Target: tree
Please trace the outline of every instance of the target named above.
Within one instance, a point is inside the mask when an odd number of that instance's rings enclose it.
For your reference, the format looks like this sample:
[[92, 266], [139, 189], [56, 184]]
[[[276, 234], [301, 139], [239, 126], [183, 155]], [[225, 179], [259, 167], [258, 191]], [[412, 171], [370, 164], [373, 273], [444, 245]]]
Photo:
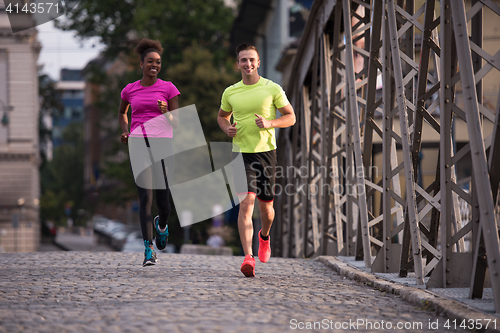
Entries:
[[[198, 113], [207, 142], [214, 141], [231, 141], [218, 125], [217, 119], [222, 93], [226, 87], [238, 80], [237, 76], [228, 64], [225, 68], [218, 68], [213, 65], [214, 55], [207, 49], [198, 45], [194, 45], [185, 49], [181, 56], [182, 61], [159, 74], [165, 80], [172, 81], [181, 93], [179, 97], [180, 106], [196, 105]], [[114, 185], [103, 198], [107, 203], [123, 203], [137, 195], [131, 172], [128, 157], [120, 159], [114, 158], [119, 154], [126, 157], [128, 153], [127, 147], [119, 141], [121, 131], [117, 119], [117, 113], [120, 91], [127, 83], [138, 79], [140, 74], [132, 72], [126, 72], [119, 76], [110, 77], [105, 81], [109, 83], [102, 92], [96, 105], [101, 111], [102, 125], [107, 135], [105, 140], [107, 148], [103, 154], [103, 162], [101, 166], [102, 173], [109, 179], [119, 181], [119, 184]]]
[[[181, 93], [179, 97], [180, 107], [195, 103], [207, 142], [220, 141], [230, 141], [226, 134], [221, 131], [217, 122], [217, 117], [222, 93], [226, 87], [239, 79], [229, 64], [224, 67], [216, 67], [213, 63], [214, 55], [207, 49], [199, 45], [195, 45], [184, 49], [180, 62], [166, 70], [162, 70], [159, 75], [165, 80], [172, 81]], [[102, 154], [101, 171], [109, 183], [114, 184], [100, 191], [100, 199], [107, 203], [119, 205], [125, 205], [126, 201], [137, 199], [137, 192], [130, 167], [127, 146], [121, 143], [119, 139], [121, 132], [117, 119], [119, 98], [121, 89], [128, 83], [140, 78], [141, 73], [132, 71], [111, 77], [107, 77], [106, 82], [108, 83], [101, 93], [99, 100], [95, 105], [101, 110], [102, 127], [107, 134], [105, 141], [107, 148]], [[171, 238], [175, 239], [177, 247], [181, 245], [183, 232], [178, 223], [177, 213], [173, 210], [169, 220]], [[192, 230], [200, 234], [208, 227], [210, 223], [201, 223], [194, 226]], [[124, 159], [116, 159], [119, 155], [127, 157]], [[153, 205], [153, 214], [155, 214], [155, 205]]]
[[49, 123], [53, 114], [61, 114], [63, 110], [63, 106], [61, 102], [59, 93], [56, 89], [56, 83], [48, 75], [39, 73], [39, 97], [40, 103], [39, 126], [39, 134], [40, 150], [42, 161], [42, 166], [47, 160], [47, 154], [51, 147], [49, 143], [51, 141], [52, 133]]
[[124, 1], [112, 0], [108, 1], [80, 0], [77, 6], [67, 14], [67, 21], [56, 21], [56, 26], [66, 30], [74, 30], [80, 38], [99, 37], [102, 43], [107, 45], [106, 54], [113, 57], [121, 53], [128, 53], [136, 44], [139, 39], [143, 38], [158, 39], [165, 47], [164, 63], [175, 63], [179, 62], [183, 50], [195, 42], [208, 49], [215, 54], [216, 61], [221, 62], [226, 56], [225, 44], [234, 16], [232, 10], [224, 5], [223, 0], [173, 0], [156, 2], [147, 0], [130, 0]]
[[[41, 186], [42, 190], [40, 214], [42, 220], [51, 220], [60, 224], [64, 223], [65, 216], [70, 217], [77, 222], [83, 222], [78, 214], [78, 210], [86, 208], [84, 202], [83, 177], [83, 132], [82, 125], [78, 123], [71, 123], [63, 132], [63, 136], [64, 144], [54, 149], [54, 157], [52, 161], [48, 161], [41, 167]], [[70, 207], [70, 211], [65, 210]]]
[[[132, 50], [141, 38], [157, 39], [163, 44], [162, 69], [158, 77], [172, 82], [179, 88], [181, 95], [179, 99], [181, 106], [196, 104], [207, 141], [223, 141], [228, 139], [219, 128], [216, 121], [221, 95], [225, 87], [237, 80], [227, 62], [227, 42], [234, 15], [231, 9], [225, 6], [222, 0], [173, 0], [158, 2], [142, 0], [108, 1], [80, 0], [78, 6], [68, 13], [66, 21], [55, 22], [57, 26], [65, 30], [74, 30], [80, 38], [97, 37], [107, 46], [103, 56], [111, 61], [119, 58], [129, 65], [129, 70], [119, 74], [105, 72], [102, 65], [89, 66], [87, 76], [91, 78], [92, 82], [102, 87], [98, 101], [92, 106], [99, 109], [102, 128], [106, 134], [101, 140], [106, 146], [101, 148], [100, 172], [106, 179], [107, 186], [99, 191], [99, 198], [109, 203], [123, 205], [131, 199], [137, 199], [137, 194], [128, 159], [128, 148], [119, 142], [120, 132], [117, 117], [121, 91], [126, 84], [142, 78], [138, 64], [139, 60]], [[174, 209], [169, 222], [171, 239], [182, 240], [182, 230], [177, 222], [177, 216]]]
[[218, 68], [213, 65], [213, 61], [214, 55], [207, 49], [198, 45], [194, 45], [185, 49], [182, 54], [182, 62], [171, 67], [167, 70], [166, 77], [173, 82], [177, 86], [181, 93], [179, 98], [180, 106], [195, 104], [197, 108], [198, 113], [207, 141], [229, 141], [228, 136], [218, 127], [217, 118], [222, 94], [225, 88], [237, 81], [238, 77], [228, 63], [224, 68]]

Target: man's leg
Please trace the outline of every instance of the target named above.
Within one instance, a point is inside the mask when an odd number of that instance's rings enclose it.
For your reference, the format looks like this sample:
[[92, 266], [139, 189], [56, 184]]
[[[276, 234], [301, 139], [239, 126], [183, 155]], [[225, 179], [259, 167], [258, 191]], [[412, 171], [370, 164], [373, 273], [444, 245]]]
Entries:
[[257, 174], [259, 175], [258, 188], [258, 194], [260, 215], [262, 223], [261, 235], [266, 239], [269, 234], [275, 216], [275, 212], [273, 207], [275, 184], [276, 156], [276, 152], [273, 151], [260, 153], [259, 158], [259, 164], [255, 167], [259, 167]]
[[255, 194], [249, 193], [244, 197], [239, 195], [240, 201], [240, 207], [238, 217], [238, 228], [241, 242], [245, 256], [248, 255], [253, 255], [252, 247], [253, 231], [252, 214], [253, 214], [255, 199]]
[[259, 205], [260, 215], [262, 223], [262, 228], [261, 235], [265, 237], [267, 237], [269, 234], [275, 215], [275, 211], [273, 207], [273, 201], [267, 202], [259, 200], [258, 205]]
[[253, 229], [252, 216], [254, 207], [255, 197], [254, 193], [249, 193], [244, 197], [240, 196], [240, 206], [238, 218], [238, 228], [243, 249], [245, 257], [241, 267], [241, 272], [247, 277], [251, 277], [255, 276], [255, 260], [253, 256], [252, 245], [253, 233]]
[[262, 228], [258, 235], [259, 241], [259, 245], [258, 256], [260, 261], [264, 263], [268, 261], [271, 256], [270, 239], [269, 234], [274, 218], [275, 212], [273, 206], [273, 201], [263, 201], [259, 200], [260, 215], [262, 223]]

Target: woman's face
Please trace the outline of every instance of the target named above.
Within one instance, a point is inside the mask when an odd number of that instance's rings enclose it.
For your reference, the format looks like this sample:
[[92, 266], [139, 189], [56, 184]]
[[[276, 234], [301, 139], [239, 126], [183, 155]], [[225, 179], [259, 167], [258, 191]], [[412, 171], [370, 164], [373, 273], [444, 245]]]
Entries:
[[144, 61], [140, 63], [143, 68], [143, 72], [144, 76], [154, 76], [156, 77], [161, 69], [161, 58], [159, 54], [155, 52], [151, 52], [147, 54], [146, 54], [144, 58]]

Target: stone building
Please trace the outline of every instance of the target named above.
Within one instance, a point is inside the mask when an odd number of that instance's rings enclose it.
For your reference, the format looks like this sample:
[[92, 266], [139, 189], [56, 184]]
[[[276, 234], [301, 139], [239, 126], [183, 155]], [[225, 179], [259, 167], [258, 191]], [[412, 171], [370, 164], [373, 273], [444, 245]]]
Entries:
[[[38, 77], [37, 62], [41, 46], [37, 39], [37, 30], [33, 28], [16, 33], [12, 32], [3, 1], [0, 1], [0, 251], [11, 252], [24, 252], [37, 251], [40, 243], [39, 198], [40, 193], [39, 166], [40, 161], [39, 152], [38, 126], [39, 116], [38, 85]], [[32, 19], [27, 15], [26, 22]]]

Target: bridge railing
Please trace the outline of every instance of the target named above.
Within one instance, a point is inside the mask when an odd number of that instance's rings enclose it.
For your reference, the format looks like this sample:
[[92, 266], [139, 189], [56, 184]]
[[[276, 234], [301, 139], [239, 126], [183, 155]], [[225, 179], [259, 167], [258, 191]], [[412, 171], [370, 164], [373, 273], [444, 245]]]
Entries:
[[500, 173], [499, 101], [496, 106], [483, 98], [483, 82], [500, 71], [500, 51], [483, 48], [483, 16], [499, 18], [500, 8], [495, 1], [375, 0], [315, 0], [292, 69], [287, 91], [297, 115], [297, 124], [279, 133], [279, 163], [284, 171], [277, 178], [281, 191], [277, 196], [277, 253], [290, 257], [312, 257], [323, 254], [354, 256], [374, 272], [397, 273], [401, 276], [412, 275], [418, 285], [432, 287], [469, 287], [471, 297], [482, 297], [484, 286], [493, 288], [496, 311], [500, 312], [500, 254], [496, 203]]

